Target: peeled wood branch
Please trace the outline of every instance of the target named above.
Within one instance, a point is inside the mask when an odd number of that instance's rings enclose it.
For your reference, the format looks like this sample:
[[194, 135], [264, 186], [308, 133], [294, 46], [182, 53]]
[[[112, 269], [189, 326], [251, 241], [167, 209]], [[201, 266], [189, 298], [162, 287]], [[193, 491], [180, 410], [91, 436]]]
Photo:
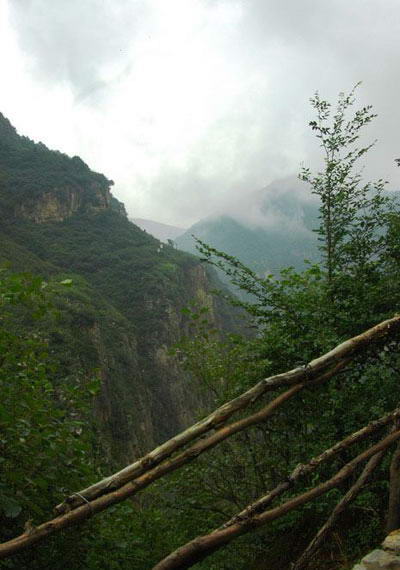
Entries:
[[[190, 461], [199, 455], [199, 446], [195, 449], [191, 448], [175, 458], [169, 460], [133, 481], [129, 482], [119, 489], [113, 491], [49, 521], [11, 540], [0, 545], [0, 559], [10, 556], [43, 540], [50, 535], [60, 530], [79, 523], [104, 510], [113, 505], [123, 501], [149, 485], [154, 481]], [[306, 464], [297, 466], [287, 480], [270, 493], [240, 513], [220, 528], [240, 524], [260, 512], [276, 498], [289, 488], [301, 477], [316, 469], [319, 465], [352, 445], [361, 441], [375, 433], [384, 426], [400, 417], [400, 409], [396, 409], [391, 413], [375, 421], [347, 437]], [[289, 393], [299, 391], [296, 385], [278, 397], [266, 407], [265, 411], [277, 409], [277, 400], [282, 402], [289, 397]], [[238, 429], [238, 424], [249, 420], [246, 418], [222, 429], [225, 436], [229, 427], [236, 433]], [[217, 435], [213, 433], [212, 438]]]
[[362, 489], [368, 479], [376, 468], [380, 463], [385, 453], [385, 449], [372, 457], [370, 459], [357, 480], [336, 506], [327, 520], [317, 533], [295, 564], [291, 570], [300, 570], [306, 567], [311, 560], [313, 556], [337, 522], [338, 518], [346, 509], [349, 505], [357, 496]]
[[238, 397], [224, 404], [205, 418], [153, 450], [140, 459], [116, 473], [77, 493], [72, 494], [56, 507], [56, 511], [61, 514], [84, 503], [120, 487], [156, 466], [189, 443], [211, 430], [225, 424], [230, 417], [237, 412], [246, 408], [266, 393], [284, 386], [289, 386], [314, 379], [326, 370], [344, 359], [353, 357], [363, 350], [368, 344], [389, 336], [400, 328], [400, 315], [380, 323], [359, 335], [343, 342], [324, 355], [311, 361], [308, 365], [264, 379]]
[[[207, 450], [212, 448], [230, 436], [268, 418], [282, 404], [307, 385], [299, 383], [280, 395], [258, 412], [250, 416], [221, 428], [210, 436], [197, 442], [179, 455], [167, 460], [116, 490], [110, 492], [90, 501], [86, 501], [81, 505], [35, 528], [34, 532], [26, 533], [12, 540], [0, 545], [0, 559], [5, 558], [42, 540], [57, 531], [79, 523], [92, 515], [120, 502], [142, 490], [158, 479], [192, 461]], [[327, 380], [348, 363], [346, 359], [333, 369], [316, 380], [312, 384]]]
[[278, 485], [269, 493], [236, 515], [224, 524], [221, 528], [222, 529], [247, 519], [265, 510], [271, 503], [296, 484], [298, 480], [315, 471], [320, 465], [353, 445], [362, 441], [374, 434], [385, 426], [392, 422], [398, 421], [400, 417], [400, 407], [392, 412], [372, 422], [358, 431], [353, 433], [320, 454], [307, 463], [298, 465], [287, 478], [287, 479]]
[[198, 537], [178, 549], [156, 565], [153, 570], [183, 570], [189, 568], [202, 560], [237, 537], [276, 519], [328, 492], [333, 488], [338, 486], [352, 474], [361, 463], [387, 448], [400, 438], [400, 431], [396, 431], [386, 437], [378, 443], [361, 453], [341, 469], [331, 478], [325, 482], [287, 501], [279, 506], [235, 523], [213, 531], [207, 535]]
[[[113, 476], [107, 478], [76, 495], [72, 495], [71, 504], [65, 503], [60, 507], [63, 514], [7, 542], [0, 545], [0, 558], [5, 558], [42, 540], [57, 531], [81, 522], [94, 514], [122, 501], [146, 487], [155, 480], [187, 463], [208, 449], [213, 447], [231, 435], [239, 431], [266, 419], [277, 407], [304, 387], [329, 378], [371, 342], [383, 338], [400, 328], [400, 316], [381, 323], [358, 336], [343, 343], [325, 355], [312, 361], [307, 367], [300, 368], [263, 380], [241, 396], [222, 406], [208, 417], [159, 447], [143, 458]], [[228, 418], [237, 411], [245, 408], [266, 392], [286, 385], [293, 386], [253, 415], [223, 427]], [[217, 430], [207, 438], [201, 439], [180, 454], [167, 460], [172, 453], [216, 426]], [[91, 492], [95, 498], [89, 500]]]

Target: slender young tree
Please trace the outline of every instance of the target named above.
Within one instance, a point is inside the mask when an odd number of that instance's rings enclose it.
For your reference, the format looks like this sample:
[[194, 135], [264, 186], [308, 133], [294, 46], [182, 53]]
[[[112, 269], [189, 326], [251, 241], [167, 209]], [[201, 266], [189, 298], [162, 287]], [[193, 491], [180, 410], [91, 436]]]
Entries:
[[376, 142], [360, 146], [360, 138], [364, 129], [376, 116], [369, 105], [352, 112], [357, 84], [349, 94], [340, 93], [336, 108], [316, 93], [310, 101], [316, 112], [316, 119], [309, 123], [319, 140], [323, 153], [323, 169], [313, 174], [309, 168], [303, 167], [299, 177], [311, 185], [311, 191], [320, 198], [320, 224], [316, 231], [321, 244], [320, 248], [331, 298], [334, 296], [335, 280], [344, 273], [365, 274], [369, 266], [375, 263], [382, 247], [383, 235], [382, 229], [387, 223], [384, 211], [390, 200], [382, 194], [386, 183], [381, 179], [375, 182], [363, 182], [360, 161]]

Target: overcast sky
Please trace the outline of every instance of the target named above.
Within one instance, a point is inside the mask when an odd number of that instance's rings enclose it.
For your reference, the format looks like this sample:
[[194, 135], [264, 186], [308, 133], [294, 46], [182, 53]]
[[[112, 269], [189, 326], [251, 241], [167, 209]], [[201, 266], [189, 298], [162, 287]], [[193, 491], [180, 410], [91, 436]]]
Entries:
[[279, 178], [297, 173], [301, 162], [307, 164], [316, 160], [318, 150], [308, 124], [313, 114], [308, 100], [317, 89], [324, 98], [335, 101], [339, 91], [348, 91], [360, 80], [359, 104], [372, 103], [378, 115], [367, 135], [379, 140], [369, 157], [368, 175], [388, 178], [394, 188], [400, 186], [400, 169], [395, 169], [394, 160], [400, 153], [400, 48], [400, 3], [393, 0], [0, 0], [0, 111], [8, 117], [20, 133], [66, 153], [80, 156], [90, 167], [115, 180], [114, 194], [125, 203], [130, 215], [186, 226], [209, 214], [223, 210], [229, 204]]

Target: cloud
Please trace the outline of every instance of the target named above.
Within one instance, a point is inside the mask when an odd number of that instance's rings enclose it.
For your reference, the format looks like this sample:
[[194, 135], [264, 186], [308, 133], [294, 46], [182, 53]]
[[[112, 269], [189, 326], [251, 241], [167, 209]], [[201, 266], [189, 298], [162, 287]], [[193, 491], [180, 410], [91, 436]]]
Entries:
[[54, 83], [67, 82], [78, 97], [91, 89], [95, 90], [115, 80], [126, 68], [132, 41], [138, 21], [144, 16], [144, 3], [133, 0], [128, 2], [120, 0], [105, 2], [97, 0], [69, 0], [65, 2], [42, 0], [11, 0], [10, 5], [11, 22], [17, 32], [20, 45], [25, 54], [30, 58], [33, 67], [41, 79]]
[[318, 199], [311, 193], [308, 185], [301, 181], [295, 176], [290, 176], [283, 179], [279, 179], [260, 190], [244, 195], [240, 195], [235, 199], [231, 199], [230, 204], [225, 204], [221, 213], [229, 216], [246, 226], [253, 228], [279, 230], [284, 226], [288, 232], [294, 231], [298, 233], [310, 234], [310, 229], [306, 227], [304, 218], [306, 209], [315, 211], [318, 207]]
[[[3, 77], [5, 87], [0, 96], [24, 133], [73, 154], [78, 154], [93, 167], [114, 179], [116, 196], [125, 201], [131, 215], [184, 226], [214, 212], [228, 210], [233, 200], [244, 198], [273, 180], [298, 172], [301, 161], [318, 167], [319, 147], [307, 125], [313, 114], [308, 99], [317, 90], [334, 102], [339, 91], [348, 90], [361, 79], [363, 83], [358, 96], [360, 104], [372, 103], [379, 115], [368, 131], [368, 139], [380, 139], [368, 160], [367, 176], [390, 178], [398, 182], [399, 172], [393, 164], [399, 153], [397, 126], [400, 122], [398, 59], [399, 9], [397, 0], [352, 0], [285, 2], [278, 0], [92, 0], [63, 2], [43, 0], [8, 0], [9, 24], [19, 45], [13, 51], [16, 69], [25, 68], [23, 90], [14, 101], [10, 93], [14, 79], [11, 67]], [[35, 102], [28, 96], [35, 92]]]

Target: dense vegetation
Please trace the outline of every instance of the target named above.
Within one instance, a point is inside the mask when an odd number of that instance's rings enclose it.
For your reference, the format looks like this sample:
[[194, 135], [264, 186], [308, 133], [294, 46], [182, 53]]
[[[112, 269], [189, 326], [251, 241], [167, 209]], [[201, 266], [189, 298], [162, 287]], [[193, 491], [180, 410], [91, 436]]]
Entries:
[[[23, 526], [28, 529], [47, 517], [60, 498], [71, 488], [78, 488], [99, 477], [102, 469], [107, 468], [91, 418], [92, 401], [101, 386], [95, 369], [88, 378], [80, 370], [66, 376], [65, 361], [67, 344], [64, 340], [64, 352], [56, 355], [50, 347], [48, 336], [55, 324], [60, 326], [60, 313], [56, 308], [61, 298], [72, 285], [68, 280], [48, 282], [26, 273], [16, 274], [3, 269], [0, 273], [0, 343], [2, 358], [0, 368], [0, 388], [2, 396], [0, 404], [0, 515], [1, 541], [6, 540], [18, 534]], [[146, 543], [157, 531], [161, 536], [161, 530], [154, 526], [155, 512], [149, 525], [149, 514], [140, 515], [137, 508], [127, 505], [116, 509], [82, 529], [70, 531], [37, 548], [32, 552], [28, 551], [2, 562], [2, 568], [22, 569], [64, 568], [67, 560], [69, 568], [87, 568], [95, 570], [103, 568], [144, 567], [147, 553], [139, 543], [133, 553], [125, 532], [146, 535]], [[109, 548], [113, 549], [113, 560], [109, 560]]]
[[[392, 316], [399, 304], [398, 216], [395, 203], [385, 194], [382, 181], [364, 184], [355, 167], [370, 147], [357, 147], [360, 131], [375, 117], [368, 106], [351, 115], [354, 93], [341, 96], [335, 110], [317, 95], [312, 101], [317, 117], [311, 125], [325, 151], [323, 167], [316, 175], [306, 169], [300, 174], [320, 200], [320, 225], [316, 229], [322, 262], [299, 272], [289, 267], [278, 276], [261, 276], [230, 255], [199, 242], [202, 257], [226, 273], [237, 287], [251, 295], [251, 301], [231, 301], [247, 311], [258, 334], [250, 339], [236, 334], [220, 339], [211, 310], [195, 304], [183, 311], [191, 325], [175, 351], [176, 359], [189, 374], [199, 416], [245, 390], [262, 377], [300, 365], [385, 318]], [[79, 477], [93, 474], [104, 465], [91, 447], [95, 426], [88, 432], [89, 440], [76, 437], [88, 408], [88, 395], [78, 392], [87, 386], [90, 366], [98, 362], [88, 331], [99, 325], [104, 334], [103, 359], [112, 359], [113, 387], [125, 398], [123, 376], [131, 365], [142, 367], [166, 339], [159, 327], [173, 301], [182, 307], [186, 288], [184, 268], [197, 266], [195, 260], [146, 236], [113, 210], [96, 214], [83, 212], [61, 223], [36, 224], [25, 221], [4, 226], [4, 241], [29, 269], [50, 275], [52, 282], [66, 281], [73, 271], [74, 286], [58, 285], [52, 303], [58, 310], [62, 325], [43, 308], [44, 282], [27, 276], [9, 277], [2, 281], [3, 307], [0, 337], [10, 355], [2, 379], [19, 378], [18, 355], [28, 352], [19, 382], [23, 396], [38, 403], [31, 410], [43, 424], [43, 438], [54, 432], [54, 449], [46, 453], [44, 469], [55, 476], [54, 490], [65, 488], [64, 471], [50, 469], [55, 452], [65, 464], [74, 456], [72, 489], [81, 488]], [[234, 436], [197, 461], [152, 486], [135, 501], [110, 510], [79, 532], [79, 546], [69, 564], [70, 568], [149, 568], [174, 548], [198, 535], [211, 531], [282, 480], [295, 467], [398, 404], [398, 345], [379, 345], [328, 384], [306, 390], [275, 414], [270, 422]], [[354, 478], [318, 500], [233, 543], [200, 563], [198, 567], [211, 570], [288, 569], [353, 482]], [[389, 456], [385, 458], [365, 489], [349, 507], [308, 568], [348, 568], [358, 555], [376, 543], [377, 536], [384, 534], [387, 505]], [[32, 502], [39, 505], [38, 517], [57, 500], [39, 475], [24, 504], [18, 482], [2, 481], [3, 516], [21, 524]], [[69, 534], [39, 551], [31, 567], [57, 567], [75, 534]], [[304, 491], [332, 474], [348, 460], [346, 452], [302, 483]], [[122, 340], [131, 326], [138, 338], [139, 357], [126, 358], [127, 343]], [[121, 429], [128, 410], [121, 401], [121, 409], [113, 414], [122, 422], [114, 427], [122, 447], [129, 444], [127, 430]], [[44, 323], [39, 336], [32, 336], [32, 307]], [[16, 467], [17, 459], [25, 450], [15, 448], [7, 473], [23, 475]], [[17, 310], [16, 328], [25, 334], [17, 336], [3, 324], [9, 313], [13, 318]], [[22, 422], [8, 422], [8, 431], [25, 429]], [[133, 384], [133, 397], [140, 401], [139, 384]], [[9, 387], [8, 397], [24, 401]], [[63, 446], [69, 436], [73, 441], [67, 453]], [[68, 397], [72, 407], [60, 405]], [[87, 464], [81, 471], [81, 460], [87, 457]], [[144, 310], [151, 302], [152, 312]], [[204, 395], [197, 390], [200, 382]]]
[[103, 189], [107, 189], [114, 183], [101, 174], [92, 172], [86, 164], [77, 156], [71, 158], [64, 154], [57, 151], [50, 151], [43, 143], [35, 143], [28, 138], [19, 136], [14, 128], [0, 112], [0, 171], [1, 203], [2, 216], [4, 220], [4, 214], [11, 215], [14, 205], [25, 200], [33, 201], [46, 192], [51, 192], [62, 200], [66, 198], [68, 190], [73, 189], [80, 190], [85, 189], [85, 199], [88, 203], [96, 198], [94, 190], [96, 186]]
[[[2, 396], [0, 407], [1, 440], [0, 517], [2, 539], [10, 538], [18, 532], [21, 524], [30, 525], [44, 517], [52, 507], [57, 496], [72, 483], [78, 485], [96, 475], [92, 445], [92, 432], [87, 426], [91, 400], [99, 386], [93, 371], [93, 378], [66, 377], [60, 374], [57, 359], [50, 353], [47, 337], [38, 331], [38, 323], [44, 319], [53, 320], [57, 318], [51, 303], [52, 289], [66, 287], [68, 283], [52, 285], [28, 274], [12, 274], [4, 270], [0, 274], [0, 344], [2, 357], [0, 369], [0, 388]], [[6, 567], [15, 568], [28, 567], [37, 568], [44, 567], [50, 562], [57, 568], [57, 559], [68, 553], [75, 538], [71, 536], [59, 541], [51, 548], [40, 549], [33, 560], [29, 553], [21, 556], [18, 561], [8, 561]]]
[[[318, 118], [310, 124], [319, 139], [324, 152], [324, 167], [316, 175], [305, 169], [302, 174], [320, 200], [320, 225], [316, 228], [322, 261], [301, 272], [288, 268], [278, 276], [261, 277], [238, 260], [199, 241], [199, 249], [204, 258], [225, 272], [236, 285], [252, 296], [252, 301], [235, 303], [245, 307], [252, 316], [259, 332], [258, 338], [250, 341], [235, 336], [222, 344], [208, 328], [206, 315], [197, 312], [193, 322], [198, 331], [181, 344], [179, 354], [184, 363], [215, 397], [215, 403], [220, 404], [244, 391], [259, 378], [303, 364], [349, 337], [394, 314], [399, 304], [398, 221], [395, 202], [385, 194], [383, 181], [364, 184], [355, 167], [370, 147], [356, 147], [360, 132], [374, 117], [369, 106], [348, 117], [355, 99], [352, 93], [340, 97], [336, 110], [316, 95], [312, 102]], [[284, 479], [293, 468], [398, 404], [397, 380], [399, 361], [395, 343], [370, 353], [368, 358], [359, 359], [343, 374], [327, 386], [309, 390], [290, 403], [264, 427], [253, 428], [248, 434], [235, 437], [196, 466], [189, 467], [170, 484], [180, 488], [183, 497], [170, 499], [170, 507], [177, 509], [176, 526], [192, 537], [216, 527]], [[206, 568], [288, 568], [326, 519], [342, 493], [334, 489], [316, 504], [292, 513], [251, 537], [244, 537], [199, 566]], [[388, 502], [388, 461], [387, 457], [366, 489], [349, 508], [314, 559], [314, 568], [344, 568], [384, 534]], [[303, 485], [305, 490], [331, 475], [346, 459], [345, 455]], [[345, 492], [354, 478], [340, 491]]]
[[[96, 193], [99, 186], [107, 195], [109, 183], [106, 178], [90, 171], [79, 158], [73, 159], [19, 136], [6, 119], [0, 116], [0, 263], [11, 272], [4, 276], [4, 295], [15, 281], [22, 291], [32, 289], [32, 311], [37, 299], [56, 288], [44, 305], [52, 304], [33, 321], [26, 304], [2, 304], [0, 327], [5, 350], [10, 352], [10, 360], [0, 360], [1, 375], [8, 381], [1, 420], [3, 429], [7, 425], [4, 442], [9, 448], [16, 429], [26, 421], [32, 425], [30, 440], [17, 444], [1, 477], [3, 502], [1, 538], [5, 539], [18, 533], [28, 519], [38, 522], [65, 493], [130, 460], [191, 421], [197, 393], [186, 387], [166, 349], [178, 339], [188, 320], [180, 311], [192, 298], [199, 297], [211, 308], [218, 326], [231, 322], [230, 313], [221, 301], [213, 302], [210, 293], [214, 276], [200, 267], [198, 260], [158, 241], [128, 221], [120, 204], [109, 195], [110, 203], [97, 208]], [[68, 558], [70, 568], [120, 567], [125, 562], [143, 568], [144, 550], [139, 546], [133, 554], [122, 529], [110, 527], [108, 513], [96, 523], [96, 531], [87, 530], [67, 535], [32, 553], [6, 563], [13, 568], [58, 568], [69, 549], [74, 550]], [[22, 215], [21, 204], [38, 204], [44, 194], [66, 197], [72, 187], [81, 197], [79, 206], [66, 220], [37, 223]], [[149, 534], [146, 516], [132, 516], [138, 510], [127, 504], [115, 513], [116, 521], [125, 516], [124, 528], [130, 525], [138, 535]], [[29, 477], [29, 462], [34, 466], [35, 476], [27, 487], [29, 492], [26, 500], [20, 500], [18, 488], [24, 472]], [[29, 354], [25, 375], [19, 375], [17, 357], [23, 358], [25, 347]], [[99, 388], [94, 398], [88, 393], [91, 378], [99, 378]], [[114, 567], [107, 561], [111, 543], [115, 556]], [[83, 420], [86, 439], [76, 434]], [[44, 443], [54, 431], [54, 448]], [[79, 534], [80, 548], [71, 549]], [[13, 406], [12, 419], [7, 412], [7, 406]], [[72, 460], [77, 470], [64, 465]], [[9, 327], [10, 318], [15, 324], [15, 330]], [[67, 281], [69, 286], [52, 286]], [[24, 272], [14, 278], [12, 272]], [[27, 410], [32, 405], [32, 418]], [[36, 453], [42, 445], [43, 454]], [[9, 486], [13, 476], [16, 484]]]

